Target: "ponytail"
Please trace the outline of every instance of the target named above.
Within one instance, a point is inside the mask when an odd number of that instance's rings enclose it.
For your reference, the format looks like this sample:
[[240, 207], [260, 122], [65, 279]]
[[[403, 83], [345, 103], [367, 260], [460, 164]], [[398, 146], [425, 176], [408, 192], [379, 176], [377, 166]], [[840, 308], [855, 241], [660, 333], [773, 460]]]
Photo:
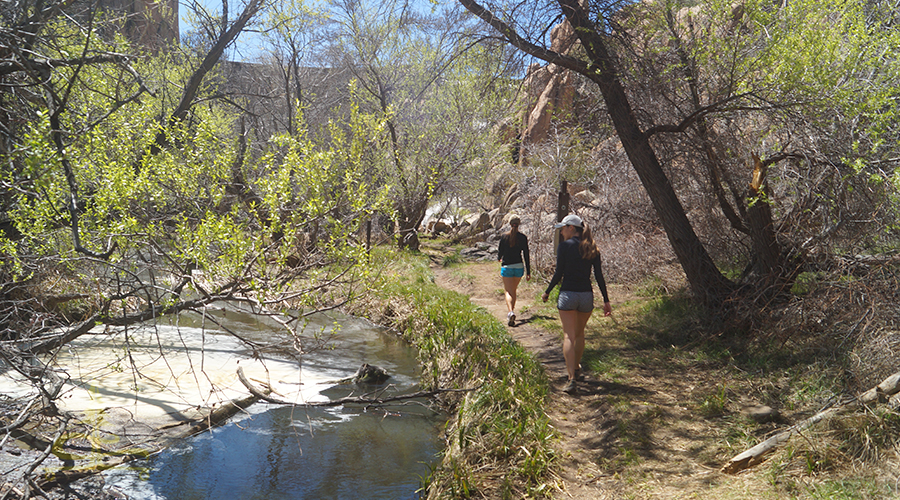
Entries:
[[509, 223], [511, 228], [507, 235], [509, 240], [509, 244], [512, 249], [516, 246], [517, 242], [518, 227], [521, 222], [520, 218], [514, 215], [509, 219]]
[[599, 251], [592, 237], [592, 233], [587, 224], [588, 223], [583, 222], [583, 228], [578, 228], [580, 233], [581, 241], [579, 245], [579, 251], [582, 258], [586, 260], [592, 260], [599, 255]]

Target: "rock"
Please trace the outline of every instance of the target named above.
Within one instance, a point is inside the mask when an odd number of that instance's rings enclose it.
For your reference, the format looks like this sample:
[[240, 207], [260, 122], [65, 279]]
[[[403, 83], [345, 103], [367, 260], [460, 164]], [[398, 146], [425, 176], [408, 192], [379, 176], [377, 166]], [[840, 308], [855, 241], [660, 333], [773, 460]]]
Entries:
[[494, 230], [499, 230], [503, 226], [505, 217], [500, 217], [501, 212], [500, 208], [495, 208], [489, 212], [490, 223]]
[[564, 22], [554, 26], [551, 31], [551, 50], [558, 53], [563, 54], [569, 51], [578, 39], [570, 23]]
[[520, 195], [518, 184], [512, 184], [507, 191], [504, 196], [502, 204], [500, 208], [504, 211], [508, 211], [512, 205]]
[[[378, 385], [382, 384], [390, 378], [389, 373], [384, 369], [375, 365], [370, 365], [364, 362], [353, 376], [337, 380], [333, 380], [325, 383], [343, 385], [351, 384]], [[385, 311], [385, 316], [391, 316], [394, 312], [393, 310]]]
[[354, 376], [353, 379], [357, 384], [367, 384], [374, 385], [383, 384], [390, 376], [387, 371], [380, 367], [366, 363], [363, 363]]
[[471, 236], [490, 228], [490, 215], [484, 212], [479, 214], [470, 214], [464, 217], [459, 227], [459, 235], [463, 237]]
[[576, 202], [586, 206], [589, 205], [594, 205], [595, 198], [593, 193], [586, 189], [574, 194], [571, 201]]
[[441, 220], [433, 220], [428, 223], [428, 232], [433, 235], [438, 235], [444, 233], [449, 233], [452, 228], [449, 224]]
[[460, 255], [464, 256], [467, 260], [488, 261], [493, 261], [497, 260], [496, 248], [491, 245], [484, 243], [478, 243], [473, 247], [464, 249], [460, 251]]
[[523, 145], [529, 145], [538, 144], [548, 139], [551, 127], [550, 125], [554, 115], [558, 116], [572, 109], [575, 95], [574, 78], [573, 74], [567, 70], [558, 69], [551, 73], [552, 76], [531, 111], [527, 116], [525, 130], [523, 136]]

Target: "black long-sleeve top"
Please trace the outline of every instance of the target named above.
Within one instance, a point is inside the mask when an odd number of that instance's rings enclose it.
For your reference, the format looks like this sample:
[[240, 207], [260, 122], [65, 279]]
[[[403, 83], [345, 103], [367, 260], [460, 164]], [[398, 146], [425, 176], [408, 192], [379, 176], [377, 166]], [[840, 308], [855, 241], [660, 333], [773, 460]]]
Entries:
[[579, 250], [581, 239], [576, 236], [560, 243], [558, 250], [556, 267], [555, 272], [546, 290], [547, 295], [562, 280], [561, 291], [583, 292], [592, 291], [590, 277], [592, 269], [605, 303], [609, 301], [606, 284], [601, 269], [601, 261], [598, 254], [593, 260], [584, 260]]
[[499, 244], [498, 259], [504, 266], [513, 264], [524, 263], [527, 275], [531, 276], [530, 267], [530, 257], [527, 237], [521, 233], [516, 233], [516, 246], [510, 246], [509, 239], [509, 232], [501, 236]]

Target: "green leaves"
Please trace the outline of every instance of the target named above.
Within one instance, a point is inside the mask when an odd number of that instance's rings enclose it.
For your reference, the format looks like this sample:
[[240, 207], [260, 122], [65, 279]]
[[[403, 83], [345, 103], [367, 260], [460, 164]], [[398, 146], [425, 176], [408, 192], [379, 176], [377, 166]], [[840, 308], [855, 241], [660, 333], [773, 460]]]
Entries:
[[492, 148], [490, 129], [506, 112], [513, 88], [500, 79], [505, 73], [502, 47], [472, 44], [467, 37], [467, 21], [448, 12], [440, 14], [417, 12], [401, 2], [382, 2], [377, 4], [345, 5], [338, 17], [337, 47], [355, 77], [351, 91], [354, 102], [349, 121], [355, 129], [366, 119], [372, 132], [364, 154], [370, 180], [390, 193], [401, 235], [408, 234], [421, 223], [427, 208], [434, 198], [450, 191], [455, 195], [464, 195], [480, 188], [486, 162], [480, 161]]
[[[64, 176], [60, 154], [53, 143], [47, 108], [38, 104], [8, 162], [19, 168], [2, 172], [5, 185], [20, 187], [6, 199], [5, 212], [25, 238], [17, 243], [0, 234], [3, 256], [14, 258], [19, 250], [39, 258], [70, 259], [75, 258], [70, 203], [77, 197], [77, 229], [84, 247], [97, 253], [115, 241], [118, 249], [96, 271], [117, 282], [120, 292], [143, 289], [148, 275], [158, 282], [141, 300], [166, 297], [162, 290], [190, 277], [188, 269], [202, 270], [202, 286], [213, 294], [219, 287], [274, 296], [285, 286], [292, 286], [285, 268], [298, 275], [315, 268], [326, 281], [331, 273], [345, 274], [363, 260], [364, 246], [356, 233], [372, 213], [387, 206], [387, 191], [372, 180], [369, 148], [373, 136], [383, 136], [384, 122], [363, 113], [355, 113], [350, 123], [334, 123], [330, 141], [312, 139], [302, 132], [275, 137], [261, 154], [248, 154], [234, 134], [235, 112], [230, 103], [212, 97], [222, 90], [209, 82], [197, 92], [203, 104], [194, 104], [185, 120], [161, 124], [177, 104], [192, 67], [200, 63], [175, 54], [136, 60], [134, 74], [107, 67], [85, 66], [77, 70], [64, 70], [52, 74], [56, 87], [69, 86], [66, 112], [62, 114], [63, 155], [71, 167], [78, 192], [73, 194]], [[159, 132], [164, 132], [166, 148], [155, 148]], [[85, 42], [73, 36], [74, 47]]]

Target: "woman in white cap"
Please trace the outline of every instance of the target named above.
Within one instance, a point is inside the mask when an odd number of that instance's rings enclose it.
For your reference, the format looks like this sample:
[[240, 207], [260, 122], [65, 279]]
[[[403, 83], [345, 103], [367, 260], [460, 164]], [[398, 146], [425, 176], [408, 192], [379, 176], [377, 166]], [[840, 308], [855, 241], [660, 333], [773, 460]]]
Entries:
[[517, 216], [512, 216], [509, 221], [511, 228], [509, 232], [502, 235], [499, 243], [498, 258], [501, 264], [501, 269], [500, 273], [503, 281], [506, 302], [508, 310], [507, 320], [508, 326], [514, 326], [516, 317], [515, 312], [515, 307], [517, 299], [517, 288], [523, 275], [529, 280], [531, 279], [529, 248], [526, 236], [518, 231], [521, 219]]
[[604, 301], [604, 316], [610, 316], [612, 311], [604, 278], [602, 273], [599, 252], [589, 229], [580, 217], [571, 213], [553, 227], [559, 228], [562, 241], [558, 247], [557, 260], [555, 272], [541, 300], [546, 302], [552, 289], [561, 282], [561, 287], [557, 305], [564, 333], [563, 351], [569, 380], [562, 391], [572, 394], [578, 391], [576, 381], [582, 379], [580, 363], [585, 347], [585, 328], [594, 308], [592, 284], [590, 278], [592, 268]]

